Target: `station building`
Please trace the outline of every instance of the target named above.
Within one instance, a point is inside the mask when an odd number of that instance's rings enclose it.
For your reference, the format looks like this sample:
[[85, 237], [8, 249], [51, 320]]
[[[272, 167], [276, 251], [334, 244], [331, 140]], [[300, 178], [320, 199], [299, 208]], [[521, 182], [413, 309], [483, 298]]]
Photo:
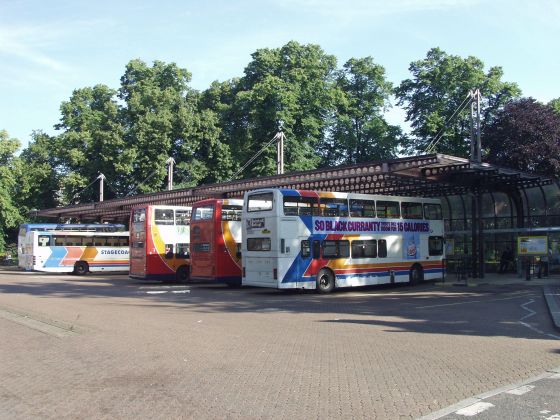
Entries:
[[131, 208], [136, 205], [148, 204], [190, 205], [199, 200], [212, 197], [239, 198], [248, 190], [271, 187], [393, 195], [441, 198], [445, 221], [448, 257], [450, 272], [465, 255], [469, 256], [469, 270], [473, 276], [482, 277], [487, 272], [497, 271], [503, 251], [509, 247], [514, 252], [514, 262], [509, 270], [520, 270], [523, 258], [519, 255], [518, 238], [526, 236], [547, 238], [549, 269], [560, 272], [560, 184], [555, 178], [530, 174], [499, 166], [441, 154], [429, 154], [418, 156], [270, 176], [154, 193], [104, 201], [35, 211], [37, 217], [86, 222], [116, 222], [127, 223]]

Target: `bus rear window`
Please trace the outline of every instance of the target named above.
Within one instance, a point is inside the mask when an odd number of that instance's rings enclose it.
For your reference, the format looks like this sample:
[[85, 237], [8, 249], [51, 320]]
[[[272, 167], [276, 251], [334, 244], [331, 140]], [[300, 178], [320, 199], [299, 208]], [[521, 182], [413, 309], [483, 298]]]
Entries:
[[213, 205], [209, 205], [207, 206], [203, 206], [194, 208], [193, 211], [193, 217], [192, 215], [193, 220], [211, 220], [213, 219], [214, 211], [214, 207]]
[[425, 218], [431, 220], [441, 220], [443, 219], [441, 206], [440, 204], [433, 204], [426, 203], [424, 206]]
[[133, 211], [133, 223], [141, 223], [145, 221], [146, 209], [142, 209], [137, 209]]
[[247, 238], [247, 250], [250, 251], [270, 251], [271, 249], [271, 239], [269, 238]]
[[273, 209], [273, 193], [271, 192], [269, 193], [261, 193], [250, 195], [248, 196], [247, 211], [249, 212], [264, 211]]

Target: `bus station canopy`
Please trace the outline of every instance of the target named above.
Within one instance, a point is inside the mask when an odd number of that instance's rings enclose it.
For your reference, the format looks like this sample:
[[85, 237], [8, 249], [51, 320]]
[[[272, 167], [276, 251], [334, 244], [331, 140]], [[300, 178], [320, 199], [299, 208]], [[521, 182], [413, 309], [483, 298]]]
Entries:
[[204, 185], [198, 187], [159, 192], [97, 202], [33, 211], [33, 216], [62, 219], [75, 219], [81, 222], [93, 221], [104, 222], [127, 222], [131, 210], [134, 206], [150, 204], [191, 205], [195, 202], [207, 198], [241, 198], [245, 192], [261, 188], [285, 188], [309, 190], [334, 191], [389, 195], [435, 197], [472, 193], [479, 194], [487, 192], [500, 191], [504, 192], [546, 185], [554, 182], [551, 178], [529, 174], [490, 164], [473, 162], [463, 158], [440, 154], [430, 154], [412, 157], [408, 157], [307, 171]]

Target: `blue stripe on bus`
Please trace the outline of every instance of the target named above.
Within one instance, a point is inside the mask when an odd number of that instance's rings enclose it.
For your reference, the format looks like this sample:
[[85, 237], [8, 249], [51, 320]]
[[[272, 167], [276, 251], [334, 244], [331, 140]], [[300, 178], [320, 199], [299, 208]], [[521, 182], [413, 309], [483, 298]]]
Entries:
[[50, 248], [52, 252], [51, 254], [48, 258], [44, 265], [45, 268], [50, 268], [59, 267], [61, 266], [61, 262], [64, 258], [66, 256], [67, 252], [66, 248], [63, 246], [54, 246]]
[[[336, 276], [338, 278], [345, 279], [351, 277], [386, 277], [390, 276], [390, 270], [385, 271], [377, 272], [348, 273], [347, 274], [337, 273]], [[316, 281], [316, 276], [301, 276], [297, 278], [288, 277], [288, 272], [282, 280], [282, 283], [308, 282], [312, 282]], [[444, 270], [440, 268], [432, 269], [423, 270], [424, 274], [430, 274], [443, 273]], [[409, 277], [410, 271], [408, 270], [399, 270], [394, 272], [396, 276], [404, 276]]]
[[284, 196], [298, 197], [302, 195], [296, 190], [286, 189], [280, 189], [281, 194]]

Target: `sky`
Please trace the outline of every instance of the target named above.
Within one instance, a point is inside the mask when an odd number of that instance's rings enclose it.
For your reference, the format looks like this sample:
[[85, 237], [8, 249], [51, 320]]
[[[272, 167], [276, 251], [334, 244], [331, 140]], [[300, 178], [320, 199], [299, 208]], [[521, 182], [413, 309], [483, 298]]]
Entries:
[[[34, 129], [55, 135], [54, 125], [60, 121], [60, 105], [77, 89], [102, 84], [118, 90], [127, 62], [138, 58], [150, 64], [155, 60], [173, 62], [192, 73], [191, 87], [203, 91], [215, 80], [222, 81], [241, 76], [253, 53], [259, 48], [280, 48], [292, 39], [302, 44], [317, 44], [327, 53], [337, 57], [339, 69], [350, 58], [371, 57], [386, 69], [386, 78], [396, 85], [410, 76], [408, 69], [411, 62], [423, 59], [431, 48], [438, 47], [449, 54], [463, 57], [474, 56], [482, 60], [487, 68], [500, 65], [504, 71], [503, 81], [517, 82], [524, 95], [545, 102], [560, 96], [560, 0], [248, 0], [244, 1], [188, 0], [95, 0], [0, 0], [0, 130], [6, 130], [11, 138], [18, 138], [25, 148]], [[396, 106], [385, 115], [389, 122], [406, 127], [403, 111]]]

